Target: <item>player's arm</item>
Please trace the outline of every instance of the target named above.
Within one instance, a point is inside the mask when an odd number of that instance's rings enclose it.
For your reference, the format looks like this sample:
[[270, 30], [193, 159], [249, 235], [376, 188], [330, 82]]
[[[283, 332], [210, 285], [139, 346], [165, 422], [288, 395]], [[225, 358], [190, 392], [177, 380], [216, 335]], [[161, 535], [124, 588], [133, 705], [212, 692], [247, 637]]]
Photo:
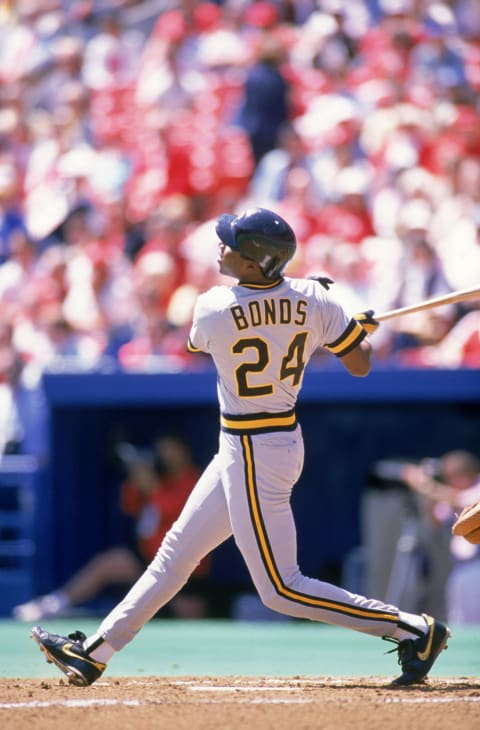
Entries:
[[205, 294], [199, 296], [194, 307], [193, 320], [186, 347], [189, 353], [208, 353], [208, 338], [206, 334], [208, 328], [207, 324], [208, 320], [208, 309], [205, 305]]
[[[355, 347], [342, 356], [340, 356], [341, 361], [344, 366], [352, 375], [362, 377], [367, 376], [371, 369], [372, 347], [368, 340], [364, 338]], [[362, 327], [365, 336], [374, 332], [379, 325], [378, 321], [374, 319], [374, 313], [372, 309], [367, 311], [354, 315], [354, 321]]]
[[370, 344], [366, 339], [367, 333], [363, 327], [353, 318], [352, 318], [345, 329], [340, 336], [333, 341], [324, 345], [325, 349], [338, 358], [349, 373], [355, 376], [363, 377], [369, 374], [371, 367], [371, 348]]
[[372, 349], [370, 343], [365, 339], [346, 354], [339, 357], [339, 360], [351, 375], [359, 377], [364, 377], [368, 375], [371, 369], [371, 359]]
[[370, 310], [354, 316], [349, 322], [346, 328], [339, 337], [332, 342], [325, 344], [325, 348], [339, 359], [347, 371], [351, 374], [358, 377], [363, 377], [369, 374], [371, 367], [372, 349], [370, 344], [366, 339], [367, 335], [375, 330], [379, 323], [373, 317], [373, 312]]

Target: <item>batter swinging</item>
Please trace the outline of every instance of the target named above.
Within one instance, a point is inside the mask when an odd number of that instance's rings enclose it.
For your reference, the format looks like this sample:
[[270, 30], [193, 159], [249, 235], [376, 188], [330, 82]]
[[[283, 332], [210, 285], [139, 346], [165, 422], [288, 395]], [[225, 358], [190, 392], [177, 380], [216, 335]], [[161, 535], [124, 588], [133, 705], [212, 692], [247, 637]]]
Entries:
[[154, 560], [126, 596], [102, 622], [97, 632], [87, 639], [80, 631], [65, 638], [34, 626], [32, 634], [49, 661], [54, 661], [74, 685], [90, 685], [101, 675], [113, 654], [124, 647], [151, 617], [180, 590], [202, 558], [233, 534], [263, 604], [281, 613], [344, 627], [395, 641], [402, 672], [393, 684], [406, 686], [423, 680], [447, 642], [450, 630], [428, 615], [411, 615], [383, 602], [351, 593], [339, 587], [304, 576], [299, 569], [296, 552], [296, 530], [290, 506], [290, 494], [302, 471], [304, 453], [301, 428], [296, 419], [295, 406], [306, 366], [316, 348], [324, 347], [337, 358], [353, 376], [367, 376], [371, 366], [371, 348], [365, 336], [378, 325], [370, 312], [351, 319], [328, 292], [328, 281], [287, 278], [282, 273], [296, 251], [296, 236], [287, 222], [270, 210], [255, 207], [238, 216], [223, 214], [217, 221], [220, 272], [237, 280], [236, 286], [217, 286], [198, 297], [188, 345], [190, 351], [210, 353], [218, 373], [218, 398], [221, 411], [219, 449], [192, 492], [178, 520], [166, 536]]

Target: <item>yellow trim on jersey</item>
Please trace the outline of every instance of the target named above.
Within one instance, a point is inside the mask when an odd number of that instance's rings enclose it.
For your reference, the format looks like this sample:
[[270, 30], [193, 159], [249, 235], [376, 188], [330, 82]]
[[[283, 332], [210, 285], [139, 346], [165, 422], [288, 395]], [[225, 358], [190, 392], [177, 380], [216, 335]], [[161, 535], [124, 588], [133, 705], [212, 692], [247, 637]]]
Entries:
[[245, 433], [241, 438], [245, 462], [245, 471], [247, 491], [250, 513], [257, 542], [266, 571], [278, 594], [285, 598], [301, 604], [342, 613], [356, 618], [390, 622], [397, 625], [399, 616], [395, 613], [387, 613], [374, 609], [364, 609], [333, 601], [297, 592], [285, 586], [277, 568], [263, 520], [257, 491], [253, 450], [251, 437]]
[[347, 328], [338, 339], [333, 342], [324, 345], [325, 349], [326, 349], [337, 357], [341, 357], [349, 352], [361, 342], [365, 338], [367, 334], [363, 327], [354, 319], [351, 319]]
[[230, 432], [247, 433], [254, 433], [270, 431], [287, 430], [292, 430], [296, 427], [297, 423], [295, 411], [292, 409], [291, 411], [276, 413], [260, 413], [248, 415], [247, 414], [235, 416], [227, 414], [221, 414], [220, 423], [222, 430]]
[[188, 339], [187, 344], [187, 350], [188, 352], [195, 353], [201, 352], [203, 351], [199, 348], [196, 348], [193, 344], [190, 339]]
[[274, 288], [278, 285], [284, 281], [280, 278], [271, 283], [266, 284], [262, 284], [246, 283], [238, 282], [238, 285], [242, 286], [246, 288], [255, 289], [270, 289]]

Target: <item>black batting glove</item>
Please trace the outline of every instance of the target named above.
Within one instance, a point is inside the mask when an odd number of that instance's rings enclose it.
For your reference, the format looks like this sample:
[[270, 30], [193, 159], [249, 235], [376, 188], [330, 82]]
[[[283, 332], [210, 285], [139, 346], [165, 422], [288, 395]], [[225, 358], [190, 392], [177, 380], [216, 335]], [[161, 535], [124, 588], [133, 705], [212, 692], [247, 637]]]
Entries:
[[314, 275], [307, 277], [310, 279], [318, 282], [321, 286], [327, 290], [329, 290], [330, 286], [334, 283], [334, 281], [328, 277], [324, 276], [321, 276]]
[[380, 323], [374, 319], [374, 310], [368, 310], [354, 315], [354, 319], [360, 324], [367, 333], [367, 334], [371, 334], [376, 331]]

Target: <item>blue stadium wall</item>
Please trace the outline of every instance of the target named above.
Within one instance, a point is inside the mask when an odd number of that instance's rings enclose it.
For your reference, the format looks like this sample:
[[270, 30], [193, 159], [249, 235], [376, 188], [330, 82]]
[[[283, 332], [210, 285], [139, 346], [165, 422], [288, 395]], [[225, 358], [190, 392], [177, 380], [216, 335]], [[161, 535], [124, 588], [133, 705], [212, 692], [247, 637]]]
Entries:
[[[342, 372], [311, 370], [306, 376], [298, 411], [306, 446], [305, 469], [291, 499], [298, 526], [298, 550], [300, 566], [306, 574], [334, 580], [345, 556], [360, 543], [359, 502], [376, 459], [436, 457], [453, 448], [467, 448], [480, 456], [480, 373], [474, 370], [446, 371], [380, 370], [361, 380]], [[38, 545], [35, 576], [36, 589], [40, 592], [56, 587], [97, 552], [130, 538], [132, 525], [118, 510], [118, 493], [121, 475], [112, 454], [112, 446], [119, 438], [148, 446], [154, 435], [174, 430], [184, 434], [200, 467], [204, 467], [215, 452], [218, 438], [218, 415], [215, 374], [211, 371], [185, 374], [128, 374], [122, 373], [45, 375], [44, 384], [49, 410], [49, 463], [43, 476], [36, 514]], [[211, 583], [218, 589], [251, 589], [251, 582], [231, 539], [213, 553]]]

